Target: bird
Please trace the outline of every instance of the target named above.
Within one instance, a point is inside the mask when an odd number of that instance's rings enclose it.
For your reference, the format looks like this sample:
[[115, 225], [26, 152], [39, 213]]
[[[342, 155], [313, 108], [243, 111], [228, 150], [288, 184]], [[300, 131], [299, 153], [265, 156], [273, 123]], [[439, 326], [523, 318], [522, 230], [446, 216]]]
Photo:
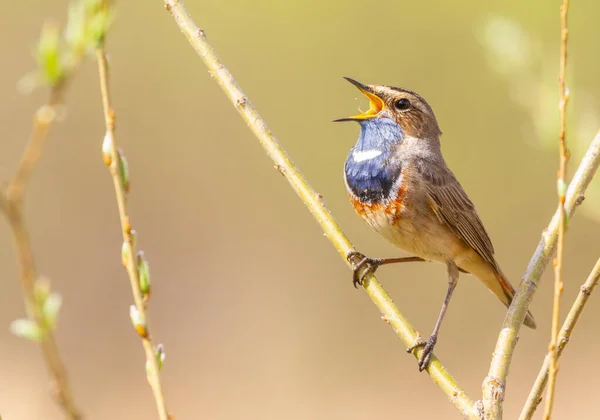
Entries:
[[[355, 210], [369, 226], [394, 245], [413, 256], [398, 258], [370, 258], [357, 251], [350, 252], [346, 258], [354, 266], [353, 283], [355, 287], [363, 284], [368, 274], [373, 274], [380, 265], [405, 262], [430, 261], [446, 264], [448, 287], [441, 309], [432, 333], [427, 340], [418, 339], [407, 351], [411, 352], [420, 346], [423, 350], [418, 361], [419, 372], [426, 369], [437, 341], [440, 328], [459, 277], [459, 272], [469, 273], [475, 276], [508, 307], [516, 293], [494, 257], [494, 248], [474, 205], [445, 161], [441, 151], [441, 131], [432, 108], [422, 96], [407, 89], [383, 85], [370, 85], [345, 77], [347, 81], [357, 87], [369, 100], [369, 109], [357, 115], [338, 119], [333, 122], [354, 121], [360, 125], [359, 139], [349, 152], [344, 168], [344, 178], [349, 198]], [[533, 329], [537, 327], [532, 314], [528, 311], [524, 324]]]

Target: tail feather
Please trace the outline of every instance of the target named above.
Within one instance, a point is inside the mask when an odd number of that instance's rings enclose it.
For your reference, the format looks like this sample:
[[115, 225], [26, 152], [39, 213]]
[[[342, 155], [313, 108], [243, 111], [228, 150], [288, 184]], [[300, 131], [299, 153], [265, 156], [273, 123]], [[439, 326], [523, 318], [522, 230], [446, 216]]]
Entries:
[[[500, 271], [498, 271], [497, 276], [498, 281], [501, 286], [505, 296], [505, 300], [500, 296], [498, 296], [508, 308], [511, 303], [515, 294], [515, 290], [514, 289], [504, 274]], [[536, 329], [536, 323], [534, 318], [530, 311], [528, 311], [525, 318], [524, 323], [528, 328]], [[494, 290], [491, 291], [495, 292]], [[498, 295], [497, 293], [494, 294]]]

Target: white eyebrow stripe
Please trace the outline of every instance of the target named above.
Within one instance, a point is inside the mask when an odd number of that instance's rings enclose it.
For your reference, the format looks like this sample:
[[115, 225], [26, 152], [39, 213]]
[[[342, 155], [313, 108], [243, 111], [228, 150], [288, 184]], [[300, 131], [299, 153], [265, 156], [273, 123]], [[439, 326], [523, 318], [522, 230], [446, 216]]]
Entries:
[[353, 159], [356, 162], [362, 162], [368, 160], [374, 159], [382, 154], [382, 151], [377, 149], [369, 149], [371, 150], [355, 151], [352, 153]]

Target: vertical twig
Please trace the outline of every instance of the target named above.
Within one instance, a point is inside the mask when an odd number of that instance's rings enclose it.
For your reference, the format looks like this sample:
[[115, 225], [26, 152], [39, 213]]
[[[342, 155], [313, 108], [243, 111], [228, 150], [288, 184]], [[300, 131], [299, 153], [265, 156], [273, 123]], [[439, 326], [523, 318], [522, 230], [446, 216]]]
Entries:
[[32, 320], [43, 330], [43, 334], [40, 338], [40, 344], [48, 371], [53, 379], [56, 399], [69, 419], [80, 419], [80, 411], [76, 408], [69, 384], [66, 369], [59, 352], [52, 328], [48, 325], [42, 309], [36, 298], [35, 288], [38, 277], [31, 244], [24, 218], [24, 195], [26, 187], [33, 171], [40, 157], [50, 129], [56, 119], [57, 109], [61, 104], [65, 83], [63, 82], [52, 88], [48, 103], [37, 110], [34, 117], [32, 133], [14, 176], [7, 186], [0, 194], [0, 208], [6, 215], [12, 234], [14, 244], [19, 262], [21, 284], [23, 291], [28, 318]]
[[564, 237], [567, 220], [564, 209], [566, 188], [566, 168], [568, 157], [565, 140], [566, 132], [566, 114], [568, 99], [568, 94], [565, 82], [566, 74], [568, 30], [567, 22], [569, 5], [569, 0], [564, 0], [560, 9], [561, 35], [559, 78], [560, 102], [559, 159], [558, 182], [557, 180], [559, 223], [557, 253], [554, 263], [555, 279], [551, 339], [548, 351], [550, 363], [546, 404], [545, 405], [544, 420], [550, 420], [554, 401], [556, 378], [558, 371], [558, 352], [557, 343], [559, 331], [560, 301], [563, 289], [562, 274], [564, 247]]
[[[243, 92], [230, 72], [225, 66], [207, 40], [203, 30], [198, 27], [180, 0], [164, 0], [165, 6], [189, 42], [208, 68], [217, 84], [221, 87], [275, 164], [275, 168], [280, 171], [320, 225], [326, 236], [346, 263], [351, 266], [346, 257], [354, 248], [326, 207], [321, 196], [308, 183], [268, 127], [266, 123]], [[411, 346], [419, 337], [416, 331], [395, 305], [393, 301], [374, 276], [369, 275], [364, 283], [364, 287], [368, 295], [383, 314], [382, 319], [389, 324], [407, 346]], [[472, 401], [438, 359], [433, 356], [426, 370], [432, 379], [448, 397], [464, 417], [476, 417]], [[423, 350], [419, 348], [414, 354], [418, 358]]]
[[131, 309], [131, 316], [133, 324], [141, 338], [146, 357], [146, 369], [147, 379], [152, 390], [160, 419], [167, 420], [171, 418], [167, 410], [160, 379], [161, 358], [164, 354], [161, 346], [154, 347], [149, 328], [146, 309], [146, 303], [149, 297], [149, 288], [143, 291], [140, 285], [141, 280], [139, 262], [144, 256], [136, 252], [134, 237], [135, 233], [132, 229], [128, 214], [126, 201], [129, 184], [127, 165], [123, 153], [116, 147], [115, 134], [115, 115], [111, 104], [108, 74], [108, 65], [103, 45], [97, 49], [97, 56], [101, 91], [106, 128], [106, 132], [102, 148], [103, 158], [109, 169], [113, 181], [121, 225], [123, 244], [122, 252], [123, 262], [128, 274], [135, 304]]
[[[598, 259], [594, 267], [590, 273], [586, 281], [580, 288], [578, 296], [570, 309], [561, 329], [557, 342], [557, 357], [559, 357], [569, 341], [572, 332], [592, 292], [596, 286], [600, 278], [600, 259]], [[548, 379], [550, 367], [550, 354], [548, 354], [545, 359], [519, 418], [519, 420], [529, 420], [533, 415], [538, 405], [541, 401], [541, 396]]]

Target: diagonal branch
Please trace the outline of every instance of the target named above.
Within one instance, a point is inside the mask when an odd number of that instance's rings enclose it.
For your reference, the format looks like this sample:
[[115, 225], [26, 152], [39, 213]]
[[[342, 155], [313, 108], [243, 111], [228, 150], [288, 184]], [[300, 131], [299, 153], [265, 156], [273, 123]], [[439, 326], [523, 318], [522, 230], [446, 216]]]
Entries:
[[[482, 407], [486, 419], [500, 419], [502, 414], [502, 403], [504, 399], [506, 380], [516, 344], [519, 332], [531, 301], [536, 290], [542, 274], [554, 254], [557, 243], [560, 215], [558, 210], [543, 234], [534, 254], [530, 261], [521, 283], [506, 316], [497, 342], [489, 372], [483, 383], [483, 390]], [[577, 170], [567, 190], [564, 207], [568, 220], [572, 217], [578, 205], [582, 202], [586, 190], [600, 165], [600, 131], [592, 141]]]
[[[584, 284], [580, 287], [580, 291], [567, 316], [564, 322], [557, 340], [557, 357], [559, 357], [570, 340], [571, 334], [592, 292], [600, 279], [600, 260], [599, 258]], [[548, 380], [550, 365], [550, 357], [547, 355], [542, 366], [519, 418], [519, 420], [527, 420], [531, 419], [537, 407], [541, 401], [541, 396]]]
[[23, 195], [32, 173], [40, 158], [46, 141], [47, 135], [56, 118], [58, 107], [62, 102], [62, 96], [64, 92], [65, 83], [64, 81], [51, 89], [50, 96], [48, 103], [40, 108], [35, 115], [33, 129], [25, 150], [22, 155], [15, 174], [8, 186], [6, 190], [6, 197], [7, 201], [21, 204], [23, 200]]
[[[273, 161], [276, 169], [280, 171], [320, 225], [327, 237], [343, 259], [351, 266], [346, 259], [348, 254], [355, 249], [337, 224], [324, 204], [321, 196], [306, 181], [256, 110], [242, 91], [230, 72], [221, 61], [205, 37], [204, 31], [197, 26], [187, 11], [182, 1], [176, 0], [165, 0], [164, 4], [187, 39], [208, 68], [214, 79], [223, 90]], [[415, 330], [397, 308], [390, 297], [373, 275], [365, 278], [364, 287], [369, 296], [382, 313], [385, 320], [408, 347], [414, 344], [419, 337]], [[463, 416], [474, 417], [473, 402], [436, 357], [432, 356], [431, 361], [427, 370], [432, 379], [450, 399]], [[414, 353], [415, 357], [420, 357], [422, 349], [418, 348]]]

